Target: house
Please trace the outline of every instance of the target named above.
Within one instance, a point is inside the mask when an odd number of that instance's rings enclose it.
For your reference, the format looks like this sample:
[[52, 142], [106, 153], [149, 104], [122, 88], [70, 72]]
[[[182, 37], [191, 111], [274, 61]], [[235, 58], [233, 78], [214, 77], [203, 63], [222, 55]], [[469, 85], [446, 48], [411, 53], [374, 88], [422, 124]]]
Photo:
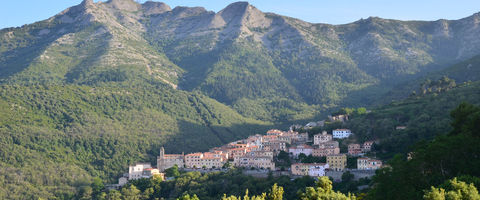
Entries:
[[362, 148], [362, 152], [367, 153], [365, 152], [370, 152], [372, 148], [372, 145], [376, 142], [372, 141], [365, 141], [363, 144]]
[[283, 135], [290, 138], [290, 144], [302, 144], [307, 142], [308, 140], [308, 133], [300, 133], [292, 131], [288, 131]]
[[268, 131], [267, 131], [266, 135], [273, 135], [280, 136], [284, 134], [284, 132], [280, 130], [276, 129], [272, 129]]
[[327, 164], [328, 164], [330, 169], [337, 171], [343, 171], [347, 165], [347, 156], [344, 154], [336, 154], [334, 155], [328, 155], [327, 158]]
[[348, 147], [348, 154], [353, 156], [357, 156], [361, 154], [362, 152], [362, 148], [360, 144], [349, 144]]
[[176, 165], [180, 168], [184, 168], [185, 163], [184, 160], [184, 154], [165, 154], [165, 150], [162, 146], [160, 150], [160, 154], [157, 158], [157, 168], [158, 168], [160, 172], [164, 172], [165, 170], [174, 166], [175, 165]]
[[396, 126], [396, 130], [403, 130], [407, 128], [407, 126]]
[[152, 167], [151, 164], [147, 163], [137, 163], [137, 164], [133, 166], [129, 166], [128, 180], [135, 180], [139, 179], [144, 178], [143, 176], [144, 170], [153, 168]]
[[295, 163], [291, 165], [291, 172], [293, 175], [304, 176], [309, 176], [316, 177], [325, 176], [325, 170], [329, 168], [329, 165], [324, 163]]
[[247, 152], [247, 147], [243, 147], [239, 148], [234, 148], [228, 149], [226, 150], [228, 157], [228, 158], [233, 160], [235, 157], [239, 157], [244, 156]]
[[319, 157], [325, 157], [325, 156], [338, 154], [340, 153], [340, 149], [337, 145], [337, 147], [327, 148], [315, 148], [313, 151], [312, 156]]
[[347, 138], [352, 134], [351, 130], [347, 129], [336, 129], [332, 131], [333, 135], [333, 138], [342, 139]]
[[265, 151], [261, 150], [262, 151], [254, 151], [248, 152], [247, 151], [246, 156], [261, 157], [269, 157], [272, 161], [274, 156], [273, 152], [269, 151]]
[[203, 153], [194, 153], [185, 155], [185, 164], [187, 168], [203, 168], [203, 167], [208, 169], [217, 168], [221, 168], [226, 162], [225, 155], [224, 155], [220, 152], [207, 152]]
[[324, 131], [320, 134], [318, 134], [314, 135], [314, 145], [319, 145], [319, 144], [327, 142], [332, 141], [333, 137], [332, 135], [326, 133], [328, 132]]
[[159, 169], [153, 168], [147, 168], [143, 170], [142, 174], [143, 178], [149, 178], [155, 176], [159, 176], [163, 179], [161, 180], [165, 180], [165, 175], [164, 173], [160, 173]]
[[374, 159], [366, 158], [358, 158], [357, 161], [357, 169], [362, 170], [376, 170], [382, 167], [382, 161]]
[[281, 151], [287, 151], [286, 144], [286, 143], [281, 141], [275, 140], [271, 140], [266, 142], [264, 141], [262, 144], [264, 152], [265, 151], [270, 151], [274, 153], [276, 156]]
[[289, 148], [288, 151], [293, 157], [297, 158], [302, 153], [308, 156], [308, 155], [312, 155], [313, 151], [314, 148], [308, 145], [304, 144], [295, 146]]
[[337, 141], [331, 141], [327, 142], [321, 143], [317, 146], [321, 149], [324, 148], [330, 149], [337, 148], [339, 147], [339, 142]]
[[339, 114], [341, 115], [328, 116], [329, 121], [334, 122], [334, 121], [338, 121], [343, 122], [348, 121], [348, 115], [347, 115]]
[[324, 176], [326, 175], [325, 170], [329, 168], [329, 165], [324, 163], [320, 164], [315, 164], [315, 163], [311, 165], [310, 166], [308, 175], [312, 177], [319, 177]]
[[240, 157], [236, 157], [233, 162], [235, 166], [240, 167], [253, 168], [274, 170], [275, 168], [275, 164], [272, 159], [271, 157], [263, 156], [257, 156], [245, 155], [247, 156]]

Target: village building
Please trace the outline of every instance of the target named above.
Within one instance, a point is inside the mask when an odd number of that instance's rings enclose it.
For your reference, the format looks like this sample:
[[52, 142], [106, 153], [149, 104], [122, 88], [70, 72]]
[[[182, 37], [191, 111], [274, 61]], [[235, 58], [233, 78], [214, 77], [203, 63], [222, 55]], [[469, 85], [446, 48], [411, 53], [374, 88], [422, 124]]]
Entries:
[[257, 135], [250, 136], [246, 139], [244, 141], [246, 144], [253, 145], [261, 147], [263, 140], [263, 136], [259, 134], [255, 134]]
[[275, 164], [272, 159], [271, 157], [258, 156], [254, 156], [246, 155], [247, 156], [240, 157], [236, 157], [234, 160], [234, 165], [238, 167], [254, 168], [261, 169], [265, 169], [274, 170], [275, 168]]
[[333, 135], [333, 138], [340, 139], [348, 138], [352, 134], [351, 130], [347, 129], [336, 129], [332, 131]]
[[282, 136], [277, 136], [277, 140], [283, 142], [288, 143], [286, 144], [291, 144], [292, 142], [292, 137], [288, 135], [280, 135]]
[[135, 180], [143, 178], [144, 170], [150, 169], [152, 168], [151, 164], [147, 163], [137, 163], [137, 164], [133, 166], [129, 166], [128, 180]]
[[280, 136], [284, 134], [284, 131], [283, 131], [276, 129], [270, 129], [272, 130], [268, 130], [266, 133], [266, 135], [273, 135]]
[[328, 142], [320, 143], [318, 146], [318, 148], [322, 149], [323, 148], [331, 149], [335, 148], [339, 148], [339, 142], [337, 141], [330, 141]]
[[333, 137], [332, 135], [326, 133], [328, 132], [324, 131], [320, 134], [318, 134], [314, 135], [314, 145], [319, 145], [319, 144], [327, 142], [332, 141]]
[[165, 180], [165, 175], [164, 173], [160, 173], [159, 169], [153, 168], [147, 168], [143, 170], [142, 177], [145, 178], [150, 178], [154, 176], [158, 176], [162, 178], [162, 180]]
[[291, 165], [291, 172], [293, 175], [304, 176], [309, 176], [316, 177], [325, 176], [325, 170], [329, 168], [329, 165], [324, 163], [295, 163]]
[[309, 136], [308, 138], [308, 133], [301, 133], [295, 132], [291, 132], [291, 134], [290, 135], [292, 144], [299, 144], [308, 142]]
[[299, 124], [293, 124], [295, 125], [291, 125], [289, 128], [289, 131], [295, 131], [303, 128], [303, 126]]
[[357, 169], [362, 170], [376, 170], [382, 167], [382, 162], [381, 160], [366, 158], [358, 158], [357, 161]]
[[312, 156], [317, 157], [324, 157], [330, 155], [340, 154], [340, 149], [337, 145], [337, 147], [327, 148], [315, 148], [312, 153]]
[[274, 153], [277, 156], [280, 151], [287, 151], [286, 143], [281, 141], [275, 140], [270, 140], [272, 141], [263, 142], [262, 144], [264, 152], [265, 151], [270, 151]]
[[301, 154], [303, 153], [304, 154], [307, 156], [310, 155], [312, 155], [314, 148], [308, 145], [304, 144], [295, 146], [289, 148], [288, 151], [292, 156], [296, 158]]
[[408, 126], [396, 126], [396, 130], [405, 130], [407, 127]]
[[328, 119], [333, 122], [336, 121], [344, 122], [349, 120], [348, 117], [348, 115], [339, 114], [341, 115], [329, 116], [328, 115]]
[[330, 169], [337, 171], [343, 171], [347, 165], [347, 156], [344, 154], [337, 154], [335, 155], [328, 155], [327, 158], [327, 164], [328, 164]]
[[349, 144], [348, 147], [348, 154], [353, 156], [357, 156], [361, 154], [362, 152], [362, 148], [360, 144], [353, 143], [355, 144]]
[[274, 154], [274, 153], [270, 151], [266, 151], [260, 150], [262, 151], [254, 151], [248, 152], [247, 151], [246, 156], [261, 157], [267, 157], [271, 159], [272, 160], [273, 160]]
[[235, 148], [227, 149], [226, 151], [229, 159], [233, 160], [236, 157], [240, 157], [244, 156], [247, 152], [247, 147], [243, 147], [241, 148]]
[[227, 160], [226, 160], [224, 155], [220, 152], [206, 152], [204, 153], [194, 153], [185, 155], [185, 164], [187, 168], [205, 168], [209, 169], [214, 168], [219, 168], [223, 167], [223, 166]]
[[160, 154], [157, 158], [157, 168], [158, 168], [160, 172], [164, 172], [165, 170], [174, 166], [175, 165], [176, 165], [180, 168], [184, 168], [185, 163], [184, 160], [184, 154], [165, 154], [165, 150], [162, 146], [160, 150]]
[[363, 153], [370, 152], [374, 143], [374, 141], [365, 141], [362, 146], [362, 151]]

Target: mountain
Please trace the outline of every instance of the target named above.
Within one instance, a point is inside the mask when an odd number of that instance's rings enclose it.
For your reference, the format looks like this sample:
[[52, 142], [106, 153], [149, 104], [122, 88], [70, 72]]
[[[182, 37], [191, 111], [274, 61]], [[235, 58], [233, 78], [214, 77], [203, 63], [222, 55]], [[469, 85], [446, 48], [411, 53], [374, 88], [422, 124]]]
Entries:
[[[179, 90], [198, 91], [234, 108], [243, 115], [267, 121], [300, 119], [286, 116], [303, 111], [289, 109], [283, 113], [278, 104], [288, 107], [302, 107], [319, 110], [340, 105], [359, 105], [370, 104], [380, 95], [385, 95], [389, 90], [406, 81], [414, 79], [428, 72], [440, 70], [447, 66], [480, 54], [479, 31], [480, 13], [460, 20], [416, 21], [399, 21], [373, 17], [342, 25], [314, 24], [276, 14], [263, 12], [246, 2], [237, 2], [216, 13], [200, 7], [177, 7], [173, 9], [163, 3], [150, 1], [140, 5], [132, 0], [114, 0], [96, 3], [86, 0], [79, 5], [68, 9], [49, 19], [21, 27], [1, 30], [0, 67], [2, 83], [49, 83], [97, 85], [109, 80], [160, 80]], [[244, 112], [249, 107], [260, 108], [258, 113]]]
[[0, 30], [0, 145], [0, 168], [0, 199], [62, 198], [71, 200], [78, 191], [87, 189], [93, 177], [100, 177], [110, 183], [123, 172], [129, 164], [139, 161], [154, 161], [161, 145], [173, 153], [200, 151], [271, 128], [317, 118], [340, 106], [372, 105], [377, 99], [390, 96], [391, 90], [431, 73], [451, 73], [447, 67], [480, 54], [479, 13], [460, 20], [416, 21], [399, 21], [373, 17], [342, 25], [315, 24], [272, 13], [265, 13], [246, 2], [237, 2], [216, 13], [200, 7], [170, 7], [163, 3], [149, 1], [141, 5], [131, 0], [113, 0], [95, 3], [91, 0], [84, 0], [81, 4], [67, 9], [49, 19], [24, 26]]

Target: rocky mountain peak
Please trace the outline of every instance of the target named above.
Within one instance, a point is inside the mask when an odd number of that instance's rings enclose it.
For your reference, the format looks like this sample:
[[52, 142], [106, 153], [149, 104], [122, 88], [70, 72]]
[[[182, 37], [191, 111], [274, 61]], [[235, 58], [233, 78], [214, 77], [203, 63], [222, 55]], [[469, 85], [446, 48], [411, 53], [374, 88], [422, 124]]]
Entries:
[[81, 5], [86, 6], [90, 6], [94, 5], [94, 4], [93, 0], [83, 0], [81, 4]]
[[218, 13], [217, 15], [221, 17], [225, 23], [230, 24], [237, 25], [241, 25], [249, 27], [264, 27], [269, 25], [269, 20], [266, 20], [264, 13], [248, 3], [249, 2], [237, 2], [229, 5]]
[[106, 3], [112, 6], [113, 8], [121, 10], [129, 11], [134, 12], [132, 11], [137, 11], [139, 10], [141, 5], [132, 0], [110, 0]]
[[159, 2], [148, 1], [143, 4], [142, 3], [142, 8], [144, 11], [145, 15], [151, 15], [160, 14], [166, 12], [171, 11], [171, 7], [164, 3], [160, 2]]

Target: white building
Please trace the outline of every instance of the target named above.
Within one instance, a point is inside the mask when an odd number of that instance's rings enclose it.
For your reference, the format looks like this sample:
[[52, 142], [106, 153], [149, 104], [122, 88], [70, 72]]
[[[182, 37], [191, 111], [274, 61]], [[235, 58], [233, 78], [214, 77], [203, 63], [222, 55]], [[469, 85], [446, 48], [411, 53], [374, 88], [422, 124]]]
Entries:
[[376, 170], [382, 167], [382, 162], [381, 160], [366, 158], [358, 158], [357, 161], [357, 169], [362, 170]]
[[347, 129], [336, 129], [334, 130], [333, 131], [333, 138], [341, 139], [346, 138], [347, 138], [352, 134], [351, 130]]
[[129, 170], [128, 177], [129, 180], [134, 180], [143, 178], [143, 174], [144, 170], [148, 169], [152, 169], [151, 164], [147, 163], [138, 163], [134, 166], [129, 166]]
[[293, 175], [304, 176], [310, 176], [314, 177], [325, 176], [325, 169], [329, 169], [329, 165], [324, 163], [293, 163], [291, 167], [291, 172]]
[[309, 168], [308, 175], [312, 177], [318, 177], [325, 176], [326, 173], [325, 172], [329, 167], [329, 165], [327, 164], [312, 164], [314, 165], [310, 165]]

